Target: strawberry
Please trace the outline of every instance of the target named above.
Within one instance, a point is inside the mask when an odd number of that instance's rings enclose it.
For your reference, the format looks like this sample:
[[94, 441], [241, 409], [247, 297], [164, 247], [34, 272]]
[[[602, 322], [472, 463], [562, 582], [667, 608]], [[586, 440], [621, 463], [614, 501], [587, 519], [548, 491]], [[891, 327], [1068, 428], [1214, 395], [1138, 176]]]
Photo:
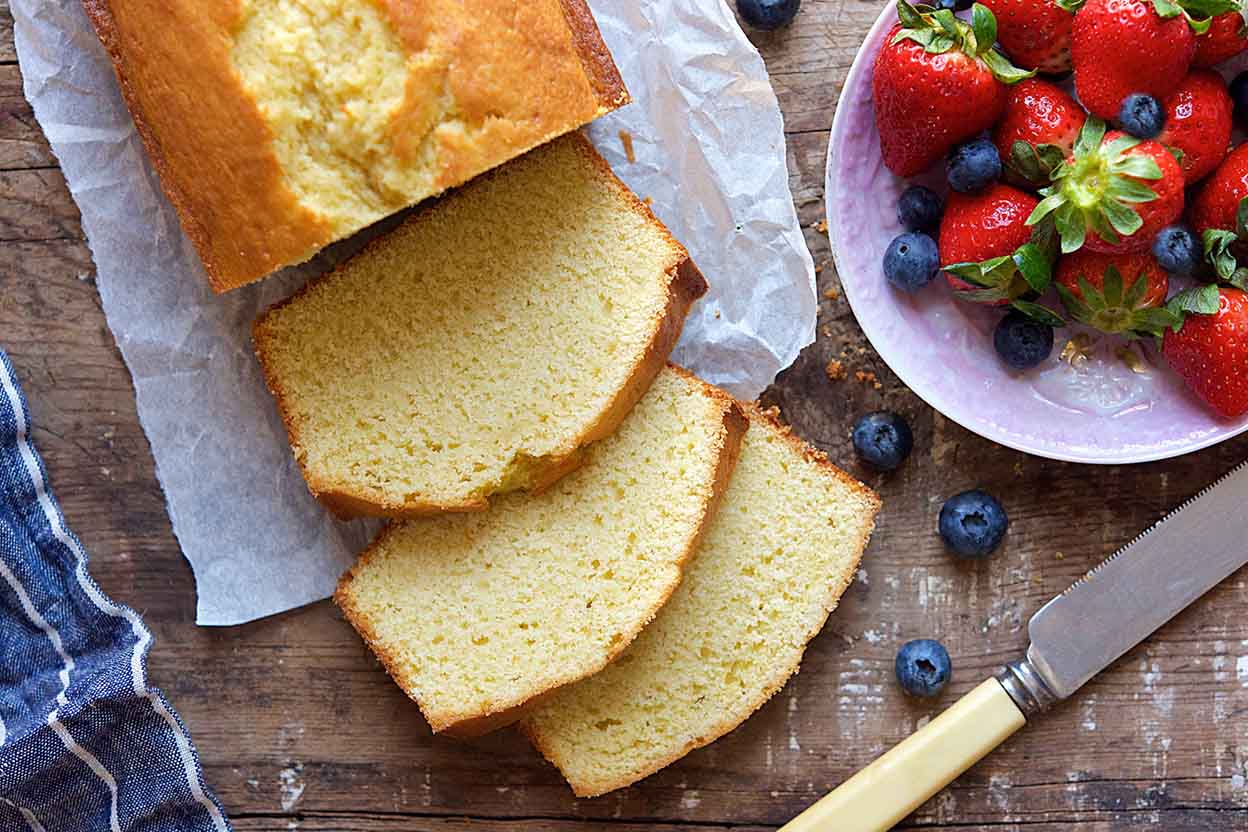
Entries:
[[1061, 319], [1029, 300], [1045, 291], [1051, 281], [1050, 247], [1044, 229], [1032, 229], [1025, 222], [1038, 203], [1030, 194], [998, 182], [983, 191], [969, 194], [951, 192], [941, 224], [938, 245], [948, 282], [960, 299], [992, 305], [1009, 305], [1052, 326], [1063, 325]]
[[1079, 6], [1078, 0], [983, 0], [983, 4], [994, 13], [998, 22], [998, 41], [1013, 64], [1023, 68], [1053, 74], [1065, 72], [1071, 69], [1071, 35], [1075, 12]]
[[1170, 367], [1181, 377], [1192, 392], [1223, 418], [1234, 419], [1248, 413], [1248, 327], [1248, 294], [1239, 289], [1207, 286], [1187, 292], [1186, 309], [1190, 312], [1178, 327], [1167, 331], [1164, 336], [1162, 352]]
[[1231, 230], [1236, 228], [1237, 211], [1241, 200], [1248, 195], [1248, 144], [1243, 144], [1231, 151], [1205, 182], [1194, 200], [1190, 214], [1190, 221], [1194, 230], [1202, 236], [1209, 229]]
[[1032, 184], [1047, 184], [1052, 169], [1071, 153], [1077, 137], [1086, 119], [1085, 111], [1068, 93], [1049, 81], [1032, 78], [1023, 81], [1010, 88], [1003, 114], [993, 131], [993, 141], [1010, 171]]
[[1195, 67], [1209, 67], [1234, 57], [1248, 48], [1248, 11], [1241, 5], [1239, 9], [1219, 14], [1211, 19], [1208, 31], [1197, 38], [1197, 47], [1193, 62]]
[[1227, 154], [1231, 138], [1233, 105], [1224, 80], [1215, 71], [1197, 70], [1188, 74], [1179, 85], [1162, 103], [1166, 115], [1164, 128], [1156, 140], [1164, 145], [1179, 150], [1182, 155], [1180, 162], [1186, 183], [1191, 184], [1212, 172]]
[[872, 89], [876, 120], [884, 163], [894, 174], [904, 177], [920, 173], [945, 155], [956, 144], [991, 127], [1004, 108], [1008, 85], [1030, 75], [1017, 69], [992, 47], [996, 37], [996, 20], [986, 8], [975, 5], [971, 26], [954, 16], [951, 10], [939, 10], [921, 14], [904, 0], [898, 0], [900, 23], [893, 28], [875, 60]]
[[[1088, 0], [1075, 16], [1072, 32], [1071, 50], [1078, 98], [1091, 113], [1105, 119], [1117, 119], [1124, 99], [1132, 93], [1145, 93], [1161, 101], [1172, 91], [1187, 72], [1196, 51], [1196, 35], [1180, 0]], [[1230, 10], [1222, 6], [1235, 0], [1192, 0], [1209, 14]]]
[[1058, 263], [1055, 280], [1057, 290], [1065, 307], [1076, 320], [1107, 333], [1137, 335], [1159, 335], [1175, 322], [1174, 314], [1163, 308], [1169, 288], [1169, 276], [1149, 253], [1103, 254], [1089, 251], [1085, 248], [1061, 258]]
[[1105, 124], [1099, 118], [1089, 117], [1081, 131], [1072, 154], [1052, 172], [1053, 184], [1039, 191], [1044, 197], [1027, 221], [1034, 226], [1052, 214], [1060, 238], [1062, 253], [1070, 253], [1086, 245], [1090, 250], [1106, 253], [1143, 251], [1150, 247], [1157, 232], [1179, 218], [1184, 206], [1184, 177], [1178, 162], [1159, 142], [1141, 140], [1117, 131], [1106, 132]]

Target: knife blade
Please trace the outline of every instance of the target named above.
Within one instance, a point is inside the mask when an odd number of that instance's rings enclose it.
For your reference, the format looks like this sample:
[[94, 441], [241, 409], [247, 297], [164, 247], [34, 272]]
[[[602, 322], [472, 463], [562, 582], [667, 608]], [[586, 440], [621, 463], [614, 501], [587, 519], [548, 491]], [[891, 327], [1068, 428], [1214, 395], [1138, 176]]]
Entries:
[[[1248, 561], [1248, 462], [1244, 462], [1173, 511], [1042, 607], [1030, 620], [1027, 662], [1047, 691], [1040, 692], [1041, 704], [1068, 696]], [[1017, 676], [1017, 664], [1010, 669]]]
[[779, 832], [879, 832], [890, 828], [1054, 702], [1067, 697], [1221, 581], [1248, 562], [1248, 460], [1178, 507], [1045, 605], [1029, 621], [1030, 644], [1025, 657], [1008, 665], [998, 676], [986, 680], [959, 701], [784, 826]]

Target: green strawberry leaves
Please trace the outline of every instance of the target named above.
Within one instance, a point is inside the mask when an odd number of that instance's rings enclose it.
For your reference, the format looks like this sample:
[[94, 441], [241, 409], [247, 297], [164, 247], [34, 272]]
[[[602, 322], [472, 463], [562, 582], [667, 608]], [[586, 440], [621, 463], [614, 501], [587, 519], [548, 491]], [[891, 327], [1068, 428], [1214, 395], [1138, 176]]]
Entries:
[[1182, 320], [1189, 314], [1215, 314], [1219, 311], [1220, 299], [1220, 293], [1216, 284], [1207, 284], [1186, 289], [1176, 295], [1168, 301], [1165, 308], [1177, 318], [1171, 328], [1176, 332], [1181, 328]]
[[1017, 300], [1010, 304], [1011, 308], [1024, 314], [1033, 320], [1053, 328], [1059, 328], [1065, 326], [1065, 320], [1051, 310], [1041, 304], [1024, 300]]
[[1167, 19], [1183, 14], [1195, 34], [1202, 35], [1208, 31], [1213, 17], [1231, 11], [1240, 11], [1239, 0], [1152, 0], [1153, 7], [1159, 17]]
[[989, 9], [979, 4], [973, 6], [971, 24], [958, 18], [951, 10], [937, 9], [924, 5], [916, 7], [905, 0], [898, 0], [897, 11], [902, 27], [890, 41], [894, 44], [907, 40], [917, 43], [929, 54], [941, 54], [956, 49], [973, 58], [979, 59], [999, 82], [1012, 84], [1033, 76], [1036, 72], [1022, 70], [1012, 65], [1006, 57], [994, 49], [997, 33], [997, 20]]
[[1064, 10], [1073, 14], [1079, 11], [1084, 6], [1084, 0], [1055, 0], [1055, 4]]
[[1110, 266], [1103, 275], [1102, 286], [1098, 289], [1082, 275], [1077, 278], [1078, 294], [1059, 283], [1056, 288], [1062, 303], [1074, 319], [1101, 331], [1131, 337], [1157, 337], [1177, 322], [1175, 313], [1164, 307], [1141, 307], [1148, 290], [1148, 276], [1140, 273], [1128, 286], [1117, 268]]
[[1248, 240], [1248, 197], [1244, 197], [1237, 206], [1235, 230], [1215, 229], [1206, 229], [1201, 236], [1206, 261], [1212, 266], [1218, 280], [1242, 290], [1248, 291], [1248, 266], [1241, 266], [1238, 261], [1237, 251], [1242, 252]]
[[1051, 259], [1046, 252], [1044, 244], [1033, 240], [1021, 246], [1011, 255], [1001, 256], [978, 262], [961, 263], [945, 266], [944, 270], [959, 277], [974, 288], [955, 291], [955, 296], [964, 301], [992, 304], [1007, 301], [1009, 306], [1048, 326], [1059, 327], [1065, 324], [1062, 318], [1047, 308], [1030, 300], [1046, 291], [1052, 281]]
[[1100, 118], [1089, 117], [1077, 137], [1072, 158], [1062, 162], [1049, 173], [1052, 184], [1040, 190], [1042, 199], [1026, 222], [1033, 226], [1052, 214], [1063, 254], [1081, 249], [1090, 231], [1113, 245], [1138, 231], [1144, 223], [1137, 210], [1131, 206], [1156, 200], [1158, 194], [1143, 181], [1160, 180], [1164, 174], [1154, 158], [1130, 153], [1141, 141], [1126, 134], [1105, 143], [1107, 126]]
[[1016, 140], [1011, 147], [1009, 158], [1005, 162], [1006, 166], [1017, 175], [1034, 185], [1047, 185], [1051, 180], [1052, 173], [1064, 162], [1065, 156], [1061, 148], [1051, 144], [1034, 145], [1022, 140]]

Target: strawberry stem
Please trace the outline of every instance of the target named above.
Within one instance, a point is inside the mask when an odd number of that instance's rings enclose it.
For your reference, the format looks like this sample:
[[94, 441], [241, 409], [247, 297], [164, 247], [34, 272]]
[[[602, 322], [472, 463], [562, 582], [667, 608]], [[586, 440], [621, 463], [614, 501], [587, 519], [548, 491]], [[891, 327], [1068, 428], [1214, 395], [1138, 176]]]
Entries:
[[1088, 233], [1094, 233], [1108, 243], [1117, 244], [1122, 236], [1131, 236], [1144, 222], [1132, 205], [1156, 200], [1157, 193], [1139, 180], [1158, 180], [1163, 174], [1157, 162], [1151, 157], [1129, 154], [1141, 141], [1125, 134], [1105, 143], [1106, 124], [1098, 118], [1089, 117], [1077, 138], [1072, 158], [1061, 163], [1052, 173], [1052, 185], [1039, 191], [1043, 197], [1026, 222], [1033, 226], [1052, 214], [1064, 254], [1082, 248]]
[[997, 26], [995, 15], [987, 8], [977, 3], [972, 7], [972, 20], [970, 24], [958, 18], [948, 9], [937, 10], [925, 5], [916, 7], [905, 0], [898, 0], [897, 11], [902, 27], [893, 38], [893, 43], [909, 40], [918, 44], [931, 54], [942, 54], [955, 49], [981, 62], [997, 80], [1007, 84], [1012, 84], [1033, 76], [1036, 71], [1024, 71], [1012, 65], [1007, 58], [995, 49]]

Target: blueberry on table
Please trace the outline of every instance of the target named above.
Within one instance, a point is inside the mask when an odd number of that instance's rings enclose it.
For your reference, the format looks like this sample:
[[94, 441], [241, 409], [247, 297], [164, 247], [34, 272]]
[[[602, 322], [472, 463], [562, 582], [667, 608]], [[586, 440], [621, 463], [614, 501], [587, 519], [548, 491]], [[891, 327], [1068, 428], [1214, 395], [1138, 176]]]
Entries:
[[1000, 321], [994, 331], [993, 342], [998, 355], [1011, 369], [1024, 370], [1035, 367], [1051, 355], [1054, 343], [1054, 331], [1052, 327], [1013, 309]]
[[998, 548], [1008, 528], [1008, 517], [1002, 505], [994, 497], [980, 490], [969, 490], [956, 495], [947, 500], [940, 511], [938, 525], [939, 533], [947, 548], [959, 556], [970, 558], [985, 558]]
[[1202, 247], [1193, 231], [1184, 225], [1173, 225], [1162, 229], [1154, 240], [1152, 252], [1159, 265], [1168, 272], [1176, 275], [1191, 276], [1200, 268], [1202, 260]]
[[929, 188], [919, 185], [914, 185], [906, 189], [901, 195], [898, 202], [898, 217], [906, 231], [919, 232], [928, 232], [936, 230], [939, 226], [943, 211], [943, 199]]
[[948, 652], [940, 642], [930, 639], [919, 639], [907, 642], [898, 651], [895, 661], [895, 670], [898, 680], [905, 692], [913, 696], [924, 698], [936, 696], [945, 686], [951, 675], [951, 662]]
[[932, 5], [937, 9], [946, 9], [952, 11], [958, 12], [967, 10], [971, 8], [974, 0], [936, 0]]
[[889, 411], [878, 411], [864, 415], [855, 423], [852, 433], [852, 441], [856, 452], [863, 461], [880, 470], [887, 471], [896, 470], [907, 457], [913, 448], [913, 435], [910, 427], [902, 415]]
[[947, 161], [947, 177], [950, 187], [955, 191], [962, 193], [969, 193], [981, 190], [998, 179], [1002, 173], [1002, 163], [997, 148], [990, 140], [980, 138], [958, 145], [951, 152]]
[[1233, 104], [1233, 114], [1234, 120], [1242, 125], [1248, 124], [1248, 71], [1237, 74], [1228, 87]]
[[800, 6], [800, 0], [737, 0], [737, 6], [741, 16], [749, 25], [755, 28], [765, 30], [775, 30], [788, 24], [795, 18]]
[[1137, 138], [1144, 139], [1152, 139], [1160, 133], [1164, 125], [1164, 112], [1158, 100], [1152, 96], [1141, 93], [1133, 93], [1124, 98], [1119, 114], [1119, 121], [1124, 131]]
[[930, 236], [920, 233], [908, 232], [897, 237], [888, 245], [883, 260], [883, 268], [886, 278], [894, 287], [910, 292], [916, 291], [931, 282], [939, 270], [939, 256], [937, 244]]

